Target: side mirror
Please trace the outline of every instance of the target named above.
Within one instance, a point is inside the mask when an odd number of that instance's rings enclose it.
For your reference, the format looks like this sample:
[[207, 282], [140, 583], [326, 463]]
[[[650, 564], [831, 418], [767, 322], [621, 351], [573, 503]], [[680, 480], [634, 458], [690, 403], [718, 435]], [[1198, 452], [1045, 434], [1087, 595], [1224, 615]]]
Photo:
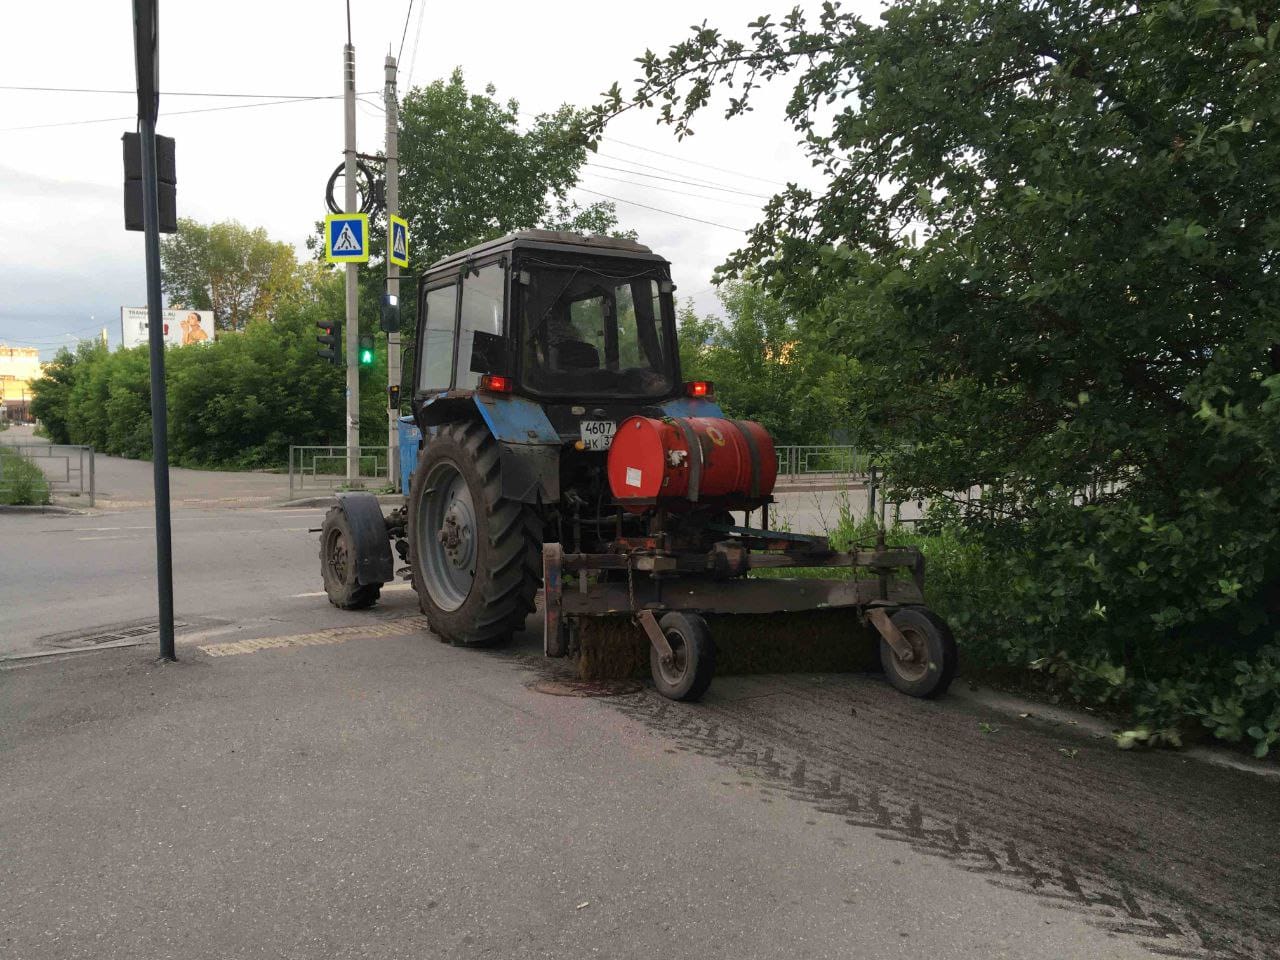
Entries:
[[502, 337], [482, 330], [474, 330], [472, 334], [472, 344], [470, 360], [470, 371], [474, 373], [505, 373], [504, 341]]

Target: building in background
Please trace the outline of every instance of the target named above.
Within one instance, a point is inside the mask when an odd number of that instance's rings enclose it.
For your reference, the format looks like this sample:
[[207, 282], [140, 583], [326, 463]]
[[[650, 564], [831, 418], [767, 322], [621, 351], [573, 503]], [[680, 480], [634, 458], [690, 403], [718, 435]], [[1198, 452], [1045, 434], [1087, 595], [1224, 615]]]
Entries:
[[11, 347], [0, 343], [0, 418], [24, 423], [31, 419], [29, 411], [32, 398], [31, 382], [41, 377], [41, 365], [37, 348]]

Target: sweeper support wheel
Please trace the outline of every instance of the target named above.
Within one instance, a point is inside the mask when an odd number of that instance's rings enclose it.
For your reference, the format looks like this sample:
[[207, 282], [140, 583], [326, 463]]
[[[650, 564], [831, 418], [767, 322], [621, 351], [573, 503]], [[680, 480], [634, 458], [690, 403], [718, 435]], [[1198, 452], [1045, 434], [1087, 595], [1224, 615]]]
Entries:
[[956, 673], [958, 654], [954, 638], [945, 621], [923, 606], [902, 606], [891, 613], [882, 608], [872, 608], [870, 617], [880, 634], [880, 657], [887, 679], [898, 690], [910, 696], [927, 699], [935, 698], [945, 693]]
[[650, 668], [655, 687], [664, 696], [675, 701], [694, 701], [699, 699], [710, 685], [715, 669], [715, 647], [705, 620], [697, 614], [686, 612], [669, 612], [658, 621], [650, 610], [642, 610], [637, 617], [650, 640]]

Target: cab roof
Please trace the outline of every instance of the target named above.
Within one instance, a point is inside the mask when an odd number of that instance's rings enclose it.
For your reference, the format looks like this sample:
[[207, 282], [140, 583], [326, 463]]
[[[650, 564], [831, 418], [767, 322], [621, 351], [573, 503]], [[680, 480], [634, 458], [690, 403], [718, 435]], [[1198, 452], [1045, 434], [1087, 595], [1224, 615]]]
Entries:
[[516, 249], [530, 249], [625, 257], [666, 264], [666, 260], [645, 245], [633, 240], [602, 235], [586, 235], [563, 231], [541, 230], [526, 230], [514, 232], [449, 255], [433, 263], [426, 272], [431, 273], [439, 272], [450, 266], [491, 254]]

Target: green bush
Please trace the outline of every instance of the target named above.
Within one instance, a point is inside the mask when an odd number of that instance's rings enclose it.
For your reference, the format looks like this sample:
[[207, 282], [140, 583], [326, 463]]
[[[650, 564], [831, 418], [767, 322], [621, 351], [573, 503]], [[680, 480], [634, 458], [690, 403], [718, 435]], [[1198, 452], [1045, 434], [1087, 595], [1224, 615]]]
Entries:
[[0, 504], [9, 505], [42, 505], [50, 502], [50, 492], [48, 483], [38, 466], [15, 451], [0, 447]]
[[[216, 342], [168, 349], [165, 358], [171, 462], [188, 467], [235, 469], [285, 466], [290, 445], [344, 445], [344, 371], [320, 362], [316, 355], [316, 323], [342, 313], [341, 279], [336, 276], [315, 284], [306, 298], [282, 305], [273, 321], [253, 320], [242, 333], [222, 332]], [[95, 341], [83, 343], [75, 352], [63, 350], [34, 385], [33, 410], [54, 442], [92, 445], [99, 452], [134, 458], [151, 457], [150, 366], [147, 346], [110, 351]], [[362, 443], [377, 445], [386, 444], [385, 351], [379, 351], [377, 364], [361, 371]]]
[[[1097, 579], [1096, 556], [1085, 555], [1079, 571], [1048, 587], [1037, 565], [1044, 556], [1028, 548], [1012, 550], [958, 521], [953, 511], [935, 510], [932, 519], [916, 528], [897, 527], [889, 533], [890, 543], [920, 547], [926, 559], [926, 600], [955, 631], [967, 672], [1015, 682], [1030, 680], [1051, 696], [1104, 708], [1129, 721], [1116, 738], [1122, 749], [1142, 745], [1179, 745], [1198, 729], [1222, 741], [1247, 744], [1258, 758], [1267, 756], [1280, 742], [1280, 642], [1252, 646], [1238, 637], [1212, 644], [1201, 637], [1138, 633], [1113, 651], [1106, 610], [1087, 606], [1086, 622], [1078, 627], [1070, 613], [1082, 604], [1080, 584]], [[875, 542], [874, 521], [853, 522], [846, 515], [832, 533], [832, 544], [840, 549]]]

